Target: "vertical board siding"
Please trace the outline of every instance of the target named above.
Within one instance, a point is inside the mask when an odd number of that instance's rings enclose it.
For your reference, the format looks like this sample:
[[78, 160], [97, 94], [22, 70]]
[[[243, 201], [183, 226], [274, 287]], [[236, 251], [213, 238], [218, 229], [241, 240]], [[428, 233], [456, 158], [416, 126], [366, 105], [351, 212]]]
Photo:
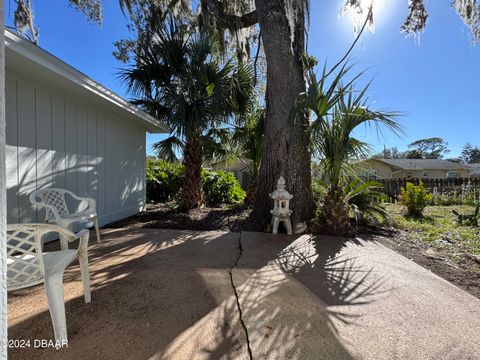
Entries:
[[106, 213], [112, 213], [115, 207], [113, 202], [114, 194], [113, 184], [114, 180], [113, 167], [113, 126], [111, 121], [107, 116], [105, 119], [105, 158], [111, 160], [106, 162], [106, 172], [105, 177], [106, 187], [105, 191], [106, 205]]
[[89, 196], [88, 195], [89, 188], [88, 183], [88, 125], [87, 109], [85, 105], [81, 104], [82, 105], [77, 105], [77, 126], [76, 131], [77, 147], [76, 151], [77, 161], [77, 195], [83, 197]]
[[[36, 166], [37, 170], [36, 189], [51, 188], [53, 184], [52, 177], [52, 165], [53, 161], [52, 140], [52, 101], [50, 93], [45, 91], [46, 90], [36, 88], [35, 95], [36, 123]], [[37, 209], [37, 221], [43, 221], [45, 215], [43, 209]]]
[[106, 174], [105, 151], [105, 119], [103, 114], [97, 114], [96, 123], [97, 126], [96, 131], [96, 147], [97, 175], [97, 210], [99, 215], [106, 215]]
[[20, 222], [37, 222], [36, 209], [30, 204], [29, 195], [37, 188], [36, 151], [36, 124], [35, 101], [35, 90], [34, 86], [19, 79], [17, 83], [17, 96], [18, 146], [18, 194], [19, 202]]
[[87, 123], [87, 196], [93, 198], [98, 199], [98, 174], [97, 151], [97, 125], [96, 112], [90, 108], [87, 113], [88, 122]]
[[56, 188], [66, 188], [66, 164], [67, 158], [65, 155], [65, 125], [66, 121], [65, 116], [65, 100], [59, 96], [54, 94], [52, 97], [52, 147], [53, 154], [52, 165], [52, 179], [53, 183], [52, 186]]
[[44, 221], [44, 210], [37, 211], [30, 203], [29, 196], [35, 189], [50, 187], [65, 188], [81, 196], [89, 196], [96, 199], [101, 224], [117, 220], [137, 212], [145, 204], [145, 130], [120, 119], [115, 115], [62, 93], [24, 79], [21, 75], [12, 72], [6, 79], [7, 159], [7, 193], [8, 223]]
[[66, 188], [75, 193], [78, 193], [77, 164], [77, 127], [76, 104], [66, 99], [65, 104], [65, 129], [64, 133], [65, 141], [65, 162], [66, 170], [65, 168]]
[[[131, 135], [127, 133], [127, 130], [123, 127], [117, 127], [118, 131], [118, 139], [119, 143], [118, 148], [118, 161], [119, 175], [118, 175], [121, 180], [119, 184], [120, 187], [119, 190], [121, 202], [120, 207], [129, 207], [129, 191], [128, 184], [130, 181], [131, 172], [129, 172], [125, 165], [130, 161], [129, 157], [132, 151], [129, 145], [129, 140], [131, 139]], [[126, 150], [130, 148], [130, 151]]]
[[9, 105], [6, 109], [6, 119], [10, 120], [6, 124], [6, 166], [7, 172], [6, 176], [7, 198], [7, 202], [9, 205], [7, 213], [7, 223], [19, 223], [20, 219], [18, 203], [18, 154], [17, 111], [17, 80], [7, 75], [5, 85], [5, 100]]
[[120, 170], [119, 153], [120, 149], [119, 134], [119, 128], [117, 123], [112, 119], [112, 132], [113, 136], [112, 149], [112, 165], [113, 175], [112, 182], [113, 192], [112, 196], [113, 204], [113, 210], [122, 208], [123, 204], [123, 200], [122, 195], [120, 192], [120, 183], [124, 180], [120, 178]]

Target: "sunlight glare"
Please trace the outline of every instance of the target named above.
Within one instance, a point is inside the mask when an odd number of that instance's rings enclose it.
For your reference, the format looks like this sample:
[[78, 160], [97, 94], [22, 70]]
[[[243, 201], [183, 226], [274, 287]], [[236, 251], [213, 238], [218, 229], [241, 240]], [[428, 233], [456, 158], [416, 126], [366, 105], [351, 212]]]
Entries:
[[375, 29], [374, 26], [381, 13], [385, 6], [386, 0], [359, 0], [359, 6], [345, 6], [342, 12], [343, 15], [348, 14], [353, 22], [354, 28], [354, 32], [358, 33], [366, 20], [366, 17], [368, 16], [370, 5], [373, 9], [373, 23], [368, 23], [368, 29], [373, 33]]

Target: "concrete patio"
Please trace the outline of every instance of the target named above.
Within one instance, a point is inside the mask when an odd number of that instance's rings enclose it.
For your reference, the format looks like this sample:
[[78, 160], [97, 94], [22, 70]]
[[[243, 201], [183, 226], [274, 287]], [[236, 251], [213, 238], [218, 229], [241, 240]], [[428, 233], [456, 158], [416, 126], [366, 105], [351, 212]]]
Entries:
[[[363, 359], [480, 359], [480, 300], [468, 294], [405, 258], [373, 241], [314, 238], [307, 236], [274, 236], [256, 233], [235, 233], [142, 229], [116, 229], [102, 231], [102, 244], [92, 243], [90, 250], [92, 289], [92, 304], [84, 304], [78, 266], [71, 266], [65, 274], [65, 298], [70, 347], [57, 352], [52, 349], [11, 349], [9, 355], [13, 359]], [[42, 285], [9, 294], [9, 339], [53, 339], [53, 330], [43, 289]]]

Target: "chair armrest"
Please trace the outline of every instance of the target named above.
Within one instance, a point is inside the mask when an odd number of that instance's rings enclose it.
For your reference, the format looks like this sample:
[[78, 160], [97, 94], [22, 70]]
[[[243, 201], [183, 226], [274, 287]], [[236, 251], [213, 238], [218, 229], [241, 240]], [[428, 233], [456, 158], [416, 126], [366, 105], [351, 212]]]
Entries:
[[92, 198], [88, 197], [80, 197], [76, 195], [71, 192], [68, 192], [69, 195], [73, 197], [73, 198], [82, 202], [82, 201], [86, 201], [88, 204], [88, 210], [95, 211], [96, 211], [96, 200]]
[[64, 236], [69, 242], [72, 242], [79, 238], [79, 245], [77, 249], [77, 254], [85, 254], [87, 253], [89, 237], [89, 230], [85, 229], [82, 230], [77, 233], [73, 233], [73, 232], [63, 227], [55, 225], [45, 225], [50, 227], [50, 232], [56, 232]]
[[62, 235], [69, 241], [67, 242], [72, 242], [78, 238], [80, 237], [78, 235], [73, 232], [69, 230], [64, 227], [57, 225], [47, 225], [52, 228], [51, 230], [52, 232], [56, 232], [60, 235]]

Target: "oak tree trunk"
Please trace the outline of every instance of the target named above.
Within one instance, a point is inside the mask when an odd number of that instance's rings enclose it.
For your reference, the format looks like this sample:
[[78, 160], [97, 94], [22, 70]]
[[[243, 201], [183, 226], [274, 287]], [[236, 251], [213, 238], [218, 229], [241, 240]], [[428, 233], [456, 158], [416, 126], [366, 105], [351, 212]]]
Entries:
[[194, 131], [193, 131], [186, 135], [186, 139], [184, 153], [184, 159], [183, 161], [185, 169], [182, 193], [182, 207], [187, 210], [200, 207], [203, 205], [203, 197], [201, 173], [202, 169], [202, 149], [200, 136]]
[[311, 188], [311, 159], [308, 145], [309, 141], [307, 136], [308, 118], [295, 122], [290, 118], [298, 94], [305, 91], [305, 82], [303, 69], [301, 61], [301, 55], [305, 50], [305, 25], [304, 0], [256, 0], [256, 10], [266, 57], [267, 67], [266, 113], [264, 146], [253, 215], [254, 219], [266, 223], [270, 221], [270, 216], [269, 210], [273, 207], [273, 203], [268, 194], [274, 190], [277, 179], [282, 176], [286, 179], [288, 191], [294, 195], [292, 202], [294, 224], [313, 218], [313, 204]]

